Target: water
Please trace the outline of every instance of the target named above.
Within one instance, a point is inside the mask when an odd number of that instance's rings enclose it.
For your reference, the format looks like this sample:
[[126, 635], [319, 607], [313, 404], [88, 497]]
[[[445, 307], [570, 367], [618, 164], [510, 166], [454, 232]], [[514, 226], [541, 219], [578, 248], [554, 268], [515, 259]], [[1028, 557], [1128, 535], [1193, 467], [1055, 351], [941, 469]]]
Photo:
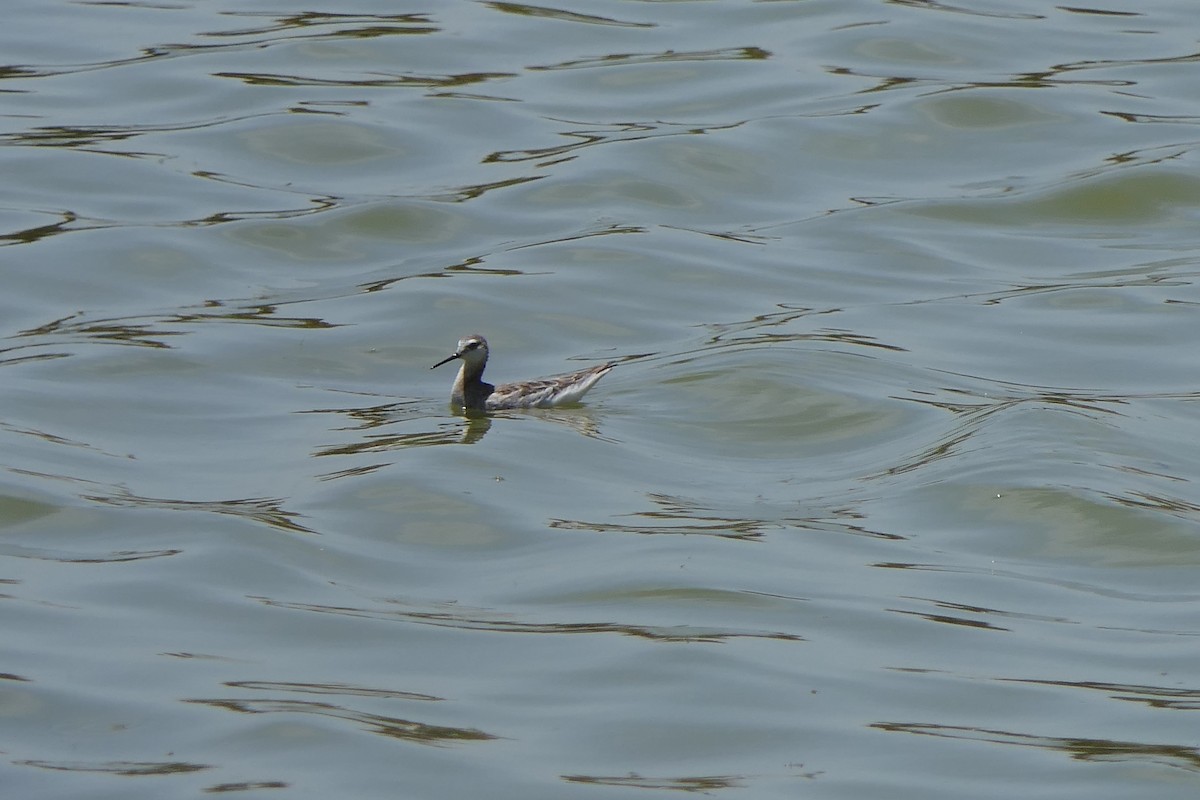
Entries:
[[[381, 3], [306, 12], [267, 4], [18, 3], [6, 11], [1, 203], [0, 567], [5, 632], [0, 669], [0, 784], [11, 797], [295, 796], [560, 798], [662, 796], [663, 790], [747, 797], [1194, 798], [1200, 783], [1196, 728], [1200, 543], [1196, 407], [1198, 223], [1193, 8], [1180, 1], [1096, 8], [1017, 3]], [[493, 381], [519, 380], [620, 360], [579, 408], [462, 418], [447, 408], [451, 374], [427, 369], [472, 331], [489, 336]]]

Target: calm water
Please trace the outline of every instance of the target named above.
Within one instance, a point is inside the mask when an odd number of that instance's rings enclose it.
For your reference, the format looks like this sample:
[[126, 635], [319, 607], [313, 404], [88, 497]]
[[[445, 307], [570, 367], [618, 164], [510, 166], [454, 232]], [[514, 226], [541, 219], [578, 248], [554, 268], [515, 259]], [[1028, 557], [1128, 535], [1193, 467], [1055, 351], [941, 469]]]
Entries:
[[[1183, 0], [1067, 7], [1028, 2], [772, 2], [364, 3], [301, 11], [284, 3], [21, 2], [6, 7], [0, 74], [0, 387], [0, 782], [5, 797], [587, 798], [665, 797], [664, 790], [744, 798], [1195, 798], [1200, 790], [1200, 347], [1200, 149], [1194, 4]], [[447, 408], [452, 368], [427, 369], [473, 330], [490, 337], [493, 380], [519, 379], [621, 361], [578, 408], [464, 419]]]

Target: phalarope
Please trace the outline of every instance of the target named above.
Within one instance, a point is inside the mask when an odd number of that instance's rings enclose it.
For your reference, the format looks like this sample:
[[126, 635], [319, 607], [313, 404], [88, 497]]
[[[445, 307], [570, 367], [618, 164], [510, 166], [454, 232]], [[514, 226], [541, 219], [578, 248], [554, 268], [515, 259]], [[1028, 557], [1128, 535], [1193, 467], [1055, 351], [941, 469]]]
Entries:
[[452, 389], [451, 402], [457, 406], [474, 410], [495, 410], [519, 408], [549, 408], [577, 401], [602, 377], [617, 364], [610, 363], [563, 375], [496, 386], [483, 382], [482, 377], [489, 354], [487, 342], [482, 335], [472, 334], [459, 340], [454, 354], [434, 365], [432, 369], [459, 358], [462, 363]]

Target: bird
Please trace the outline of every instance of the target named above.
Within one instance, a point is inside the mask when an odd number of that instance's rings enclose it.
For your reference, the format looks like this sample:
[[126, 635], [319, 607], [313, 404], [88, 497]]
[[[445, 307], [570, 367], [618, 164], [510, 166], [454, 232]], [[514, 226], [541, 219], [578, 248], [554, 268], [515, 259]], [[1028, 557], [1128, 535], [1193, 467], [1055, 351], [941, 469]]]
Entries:
[[431, 370], [457, 359], [462, 363], [452, 388], [451, 404], [469, 410], [489, 411], [522, 408], [550, 408], [578, 401], [596, 382], [616, 366], [615, 361], [567, 374], [497, 386], [484, 382], [482, 376], [487, 363], [489, 352], [487, 341], [482, 335], [472, 334], [459, 339], [455, 353], [432, 366]]

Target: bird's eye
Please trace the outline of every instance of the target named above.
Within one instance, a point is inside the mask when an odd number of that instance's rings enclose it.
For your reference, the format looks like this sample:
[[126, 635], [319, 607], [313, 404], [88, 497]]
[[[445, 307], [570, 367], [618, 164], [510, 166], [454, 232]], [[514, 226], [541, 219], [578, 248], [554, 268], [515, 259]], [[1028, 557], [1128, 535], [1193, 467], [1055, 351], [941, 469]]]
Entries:
[[469, 350], [473, 350], [478, 348], [479, 342], [473, 341], [467, 344], [465, 349]]

